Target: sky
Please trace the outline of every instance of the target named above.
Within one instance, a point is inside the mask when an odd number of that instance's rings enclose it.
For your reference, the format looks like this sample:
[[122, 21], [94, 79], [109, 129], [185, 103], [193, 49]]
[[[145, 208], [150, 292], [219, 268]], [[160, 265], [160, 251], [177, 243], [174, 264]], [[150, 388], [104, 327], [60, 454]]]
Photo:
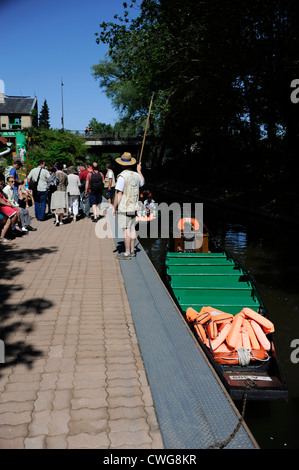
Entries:
[[113, 125], [118, 119], [118, 115], [100, 87], [98, 82], [92, 75], [91, 67], [104, 59], [108, 49], [106, 45], [97, 45], [95, 33], [100, 31], [99, 25], [104, 21], [114, 21], [114, 15], [123, 13], [123, 0], [0, 0], [0, 44], [1, 48], [0, 79], [4, 81], [6, 96], [37, 96], [39, 113], [46, 99], [49, 108], [50, 120], [50, 127], [54, 129], [62, 129], [62, 114], [64, 119], [64, 128], [70, 130], [84, 130], [93, 117], [99, 122]]

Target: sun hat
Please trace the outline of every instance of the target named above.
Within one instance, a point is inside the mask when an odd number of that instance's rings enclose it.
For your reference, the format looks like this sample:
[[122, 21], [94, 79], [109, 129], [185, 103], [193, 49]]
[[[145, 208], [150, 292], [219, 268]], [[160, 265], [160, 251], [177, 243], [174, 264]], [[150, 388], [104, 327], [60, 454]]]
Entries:
[[123, 165], [132, 165], [136, 163], [136, 159], [131, 156], [131, 153], [127, 152], [125, 152], [120, 158], [118, 158], [115, 160], [118, 164]]

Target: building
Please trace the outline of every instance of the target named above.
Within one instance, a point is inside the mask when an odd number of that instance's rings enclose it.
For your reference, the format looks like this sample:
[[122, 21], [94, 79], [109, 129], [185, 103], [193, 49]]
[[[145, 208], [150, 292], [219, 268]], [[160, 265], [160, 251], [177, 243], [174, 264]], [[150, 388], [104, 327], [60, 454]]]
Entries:
[[34, 122], [34, 119], [37, 119], [37, 99], [35, 96], [34, 98], [26, 96], [6, 96], [4, 83], [0, 78], [0, 133], [6, 140], [12, 144], [12, 157], [18, 157], [22, 148], [26, 149], [26, 136], [21, 130], [32, 126]]

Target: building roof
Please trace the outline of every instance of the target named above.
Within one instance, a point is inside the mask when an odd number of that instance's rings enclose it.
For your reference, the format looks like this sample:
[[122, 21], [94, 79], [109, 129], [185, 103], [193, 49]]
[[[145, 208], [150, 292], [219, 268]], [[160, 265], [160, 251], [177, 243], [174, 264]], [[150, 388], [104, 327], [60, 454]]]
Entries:
[[4, 144], [5, 146], [7, 143], [7, 139], [0, 134], [0, 142]]
[[18, 114], [21, 115], [30, 115], [36, 104], [37, 100], [36, 98], [28, 97], [9, 96], [5, 96], [4, 104], [0, 102], [0, 115]]

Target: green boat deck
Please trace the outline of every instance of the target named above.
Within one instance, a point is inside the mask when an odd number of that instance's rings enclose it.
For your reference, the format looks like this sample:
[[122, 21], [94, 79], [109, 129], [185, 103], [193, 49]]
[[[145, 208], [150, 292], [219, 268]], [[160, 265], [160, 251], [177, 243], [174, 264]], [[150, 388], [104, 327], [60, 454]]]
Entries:
[[241, 311], [246, 306], [258, 312], [260, 304], [253, 286], [241, 268], [237, 266], [233, 260], [229, 259], [225, 253], [172, 253], [167, 253], [166, 262], [167, 273], [170, 278], [170, 284], [174, 294], [182, 310], [186, 311], [188, 307], [192, 307], [199, 312], [203, 306], [210, 306], [234, 315]]

